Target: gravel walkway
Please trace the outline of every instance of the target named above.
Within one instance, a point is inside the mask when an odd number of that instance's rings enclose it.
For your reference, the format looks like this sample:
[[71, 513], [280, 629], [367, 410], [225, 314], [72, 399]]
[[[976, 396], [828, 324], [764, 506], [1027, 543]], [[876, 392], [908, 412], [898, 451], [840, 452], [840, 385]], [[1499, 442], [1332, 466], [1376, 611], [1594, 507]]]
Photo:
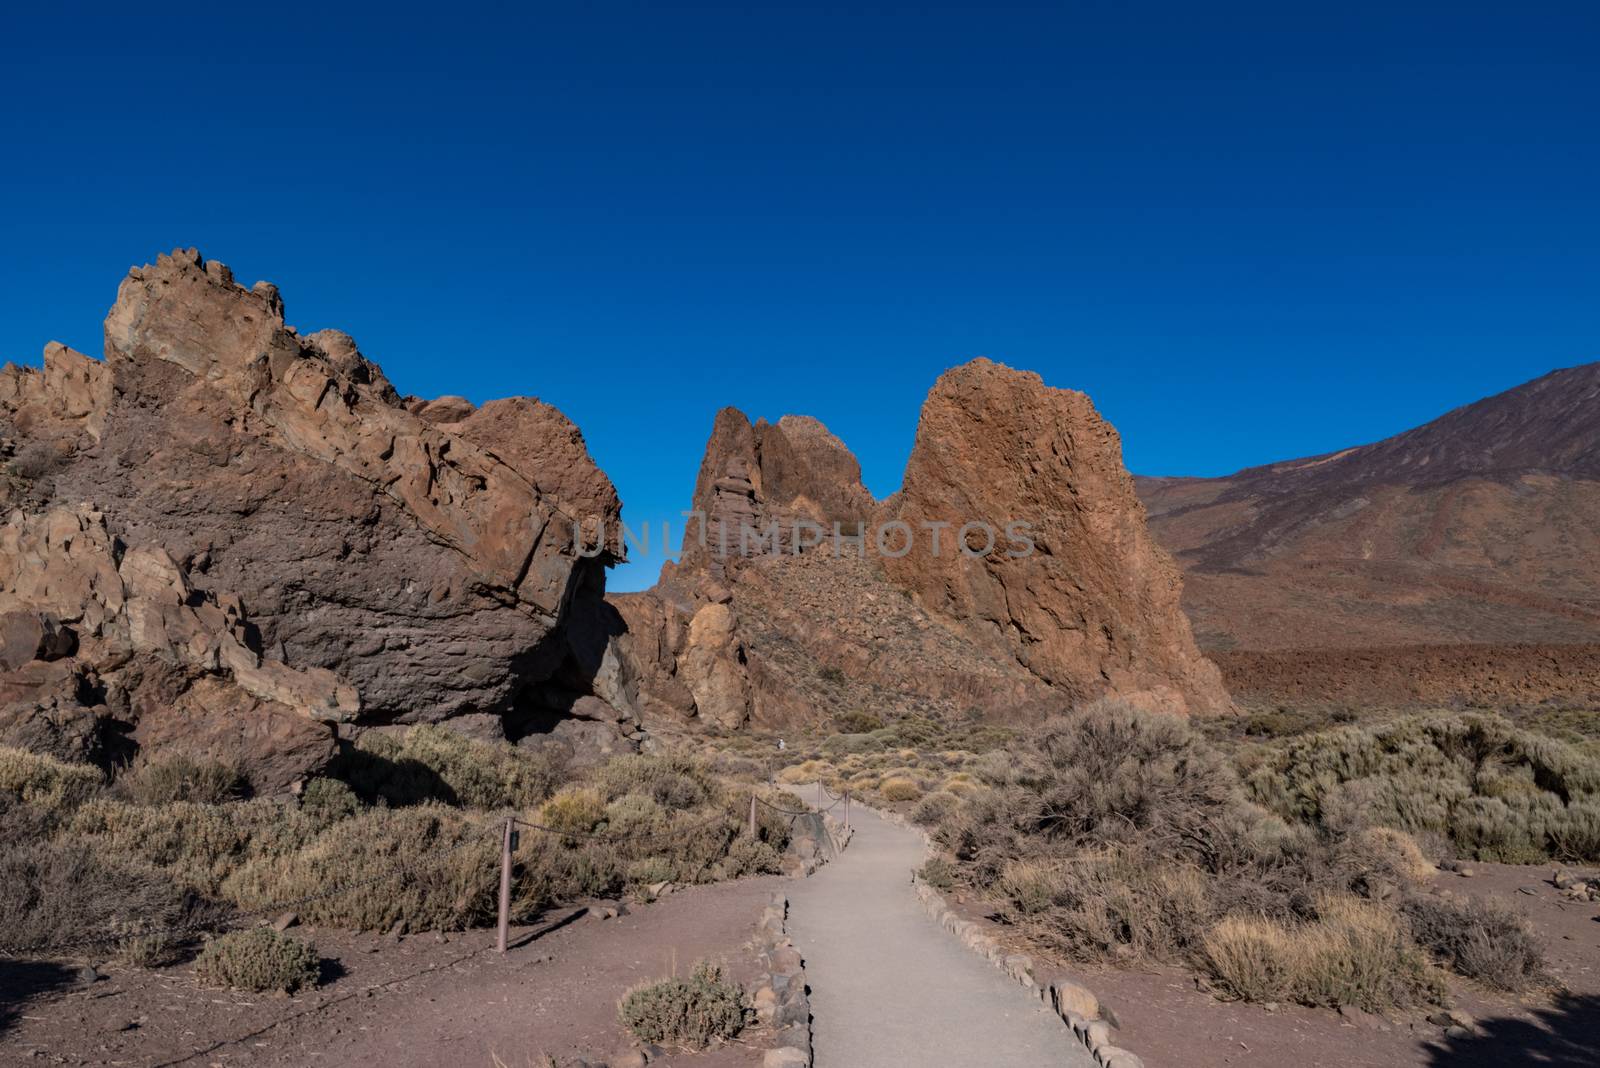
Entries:
[[[805, 960], [811, 998], [816, 1068], [1037, 1068], [1048, 1065], [1094, 1068], [1094, 1060], [1053, 1014], [986, 961], [969, 952], [924, 913], [912, 891], [908, 874], [924, 860], [922, 837], [859, 806], [851, 809], [855, 838], [842, 855], [790, 890], [790, 931]], [[807, 787], [802, 796], [814, 802], [814, 791]]]

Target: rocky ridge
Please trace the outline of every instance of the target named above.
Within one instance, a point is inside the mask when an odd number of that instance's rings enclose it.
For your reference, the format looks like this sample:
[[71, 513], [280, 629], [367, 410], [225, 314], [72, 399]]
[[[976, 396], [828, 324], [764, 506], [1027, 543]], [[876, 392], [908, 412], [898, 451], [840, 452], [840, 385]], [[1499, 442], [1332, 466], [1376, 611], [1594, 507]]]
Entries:
[[[614, 642], [643, 714], [698, 719], [730, 730], [752, 721], [768, 726], [817, 722], [847, 710], [1025, 720], [1076, 703], [1110, 695], [1165, 712], [1214, 713], [1232, 709], [1215, 668], [1198, 653], [1178, 606], [1181, 584], [1175, 566], [1149, 539], [1115, 433], [1081, 393], [1050, 389], [1037, 377], [980, 359], [943, 375], [926, 400], [903, 490], [883, 502], [872, 498], [848, 449], [816, 421], [788, 416], [773, 425], [725, 408], [716, 418], [695, 488], [694, 509], [705, 518], [689, 526], [679, 564], [667, 564], [653, 590], [611, 598], [627, 628]], [[1021, 542], [1013, 538], [1018, 520], [1032, 527]]]

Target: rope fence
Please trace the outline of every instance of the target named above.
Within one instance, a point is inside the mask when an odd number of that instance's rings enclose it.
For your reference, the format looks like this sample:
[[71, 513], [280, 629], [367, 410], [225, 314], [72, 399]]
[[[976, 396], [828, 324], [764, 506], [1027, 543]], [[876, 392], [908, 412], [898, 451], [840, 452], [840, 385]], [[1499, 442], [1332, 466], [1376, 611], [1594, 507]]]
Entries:
[[[731, 819], [728, 812], [719, 812], [710, 817], [685, 826], [638, 834], [610, 835], [555, 828], [510, 816], [491, 822], [455, 844], [426, 853], [417, 859], [397, 864], [380, 873], [300, 897], [254, 906], [228, 917], [203, 917], [161, 928], [135, 928], [65, 940], [37, 943], [8, 950], [12, 956], [35, 956], [138, 939], [163, 938], [232, 931], [324, 901], [416, 873], [470, 847], [479, 845], [492, 834], [501, 837], [496, 949], [505, 953], [509, 934], [510, 900], [518, 827], [560, 839], [576, 839], [605, 844], [619, 844], [681, 837]], [[829, 812], [843, 802], [845, 826], [849, 825], [849, 791], [825, 808], [792, 810], [773, 804], [752, 790], [750, 798], [748, 832], [752, 838], [759, 836], [757, 806], [789, 818]], [[832, 799], [831, 795], [818, 783], [819, 791]]]

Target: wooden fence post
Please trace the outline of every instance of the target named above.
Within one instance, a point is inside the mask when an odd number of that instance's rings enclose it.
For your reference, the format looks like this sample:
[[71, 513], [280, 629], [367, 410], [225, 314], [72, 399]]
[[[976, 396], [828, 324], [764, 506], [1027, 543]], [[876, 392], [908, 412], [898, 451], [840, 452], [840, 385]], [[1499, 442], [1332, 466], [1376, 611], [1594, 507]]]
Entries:
[[498, 906], [497, 951], [502, 954], [507, 953], [508, 943], [510, 899], [512, 868], [512, 843], [514, 818], [507, 817], [503, 831], [500, 884]]
[[844, 794], [844, 827], [847, 833], [850, 828], [850, 793], [847, 789]]
[[749, 810], [749, 833], [752, 838], [756, 838], [758, 833], [757, 826], [757, 799], [756, 794], [752, 791]]

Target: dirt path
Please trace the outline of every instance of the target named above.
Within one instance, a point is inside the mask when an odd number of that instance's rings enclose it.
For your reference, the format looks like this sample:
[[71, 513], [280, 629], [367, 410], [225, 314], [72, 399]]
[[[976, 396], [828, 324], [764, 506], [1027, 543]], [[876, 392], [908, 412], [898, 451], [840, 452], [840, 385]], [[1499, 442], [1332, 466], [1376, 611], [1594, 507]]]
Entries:
[[[381, 936], [315, 932], [317, 943], [337, 978], [313, 993], [290, 999], [202, 989], [183, 968], [164, 973], [111, 967], [108, 979], [53, 995], [32, 982], [39, 998], [8, 990], [6, 969], [0, 966], [0, 1064], [53, 1064], [190, 1068], [305, 1068], [309, 1065], [383, 1065], [387, 1068], [491, 1068], [495, 1056], [514, 1068], [536, 1065], [540, 1057], [605, 1056], [629, 1044], [616, 1016], [616, 1000], [629, 985], [685, 971], [702, 956], [726, 964], [736, 980], [749, 981], [756, 972], [755, 950], [747, 944], [770, 894], [786, 885], [779, 877], [761, 878], [685, 889], [612, 920], [579, 919], [499, 957], [489, 950], [493, 932], [476, 931], [441, 942], [429, 934], [398, 942]], [[762, 1049], [736, 1044], [696, 1056], [669, 1055], [654, 1064], [718, 1068], [748, 1068], [761, 1063]]]
[[[921, 837], [858, 806], [851, 812], [855, 838], [842, 856], [790, 889], [790, 931], [805, 960], [811, 997], [816, 1068], [898, 1068], [909, 1065], [939, 1065], [951, 1068], [1037, 1068], [1047, 1065], [1093, 1068], [1094, 1060], [1070, 1036], [1058, 1019], [989, 964], [969, 952], [928, 917], [912, 893], [908, 874], [924, 860]], [[809, 788], [801, 796], [816, 800]]]

